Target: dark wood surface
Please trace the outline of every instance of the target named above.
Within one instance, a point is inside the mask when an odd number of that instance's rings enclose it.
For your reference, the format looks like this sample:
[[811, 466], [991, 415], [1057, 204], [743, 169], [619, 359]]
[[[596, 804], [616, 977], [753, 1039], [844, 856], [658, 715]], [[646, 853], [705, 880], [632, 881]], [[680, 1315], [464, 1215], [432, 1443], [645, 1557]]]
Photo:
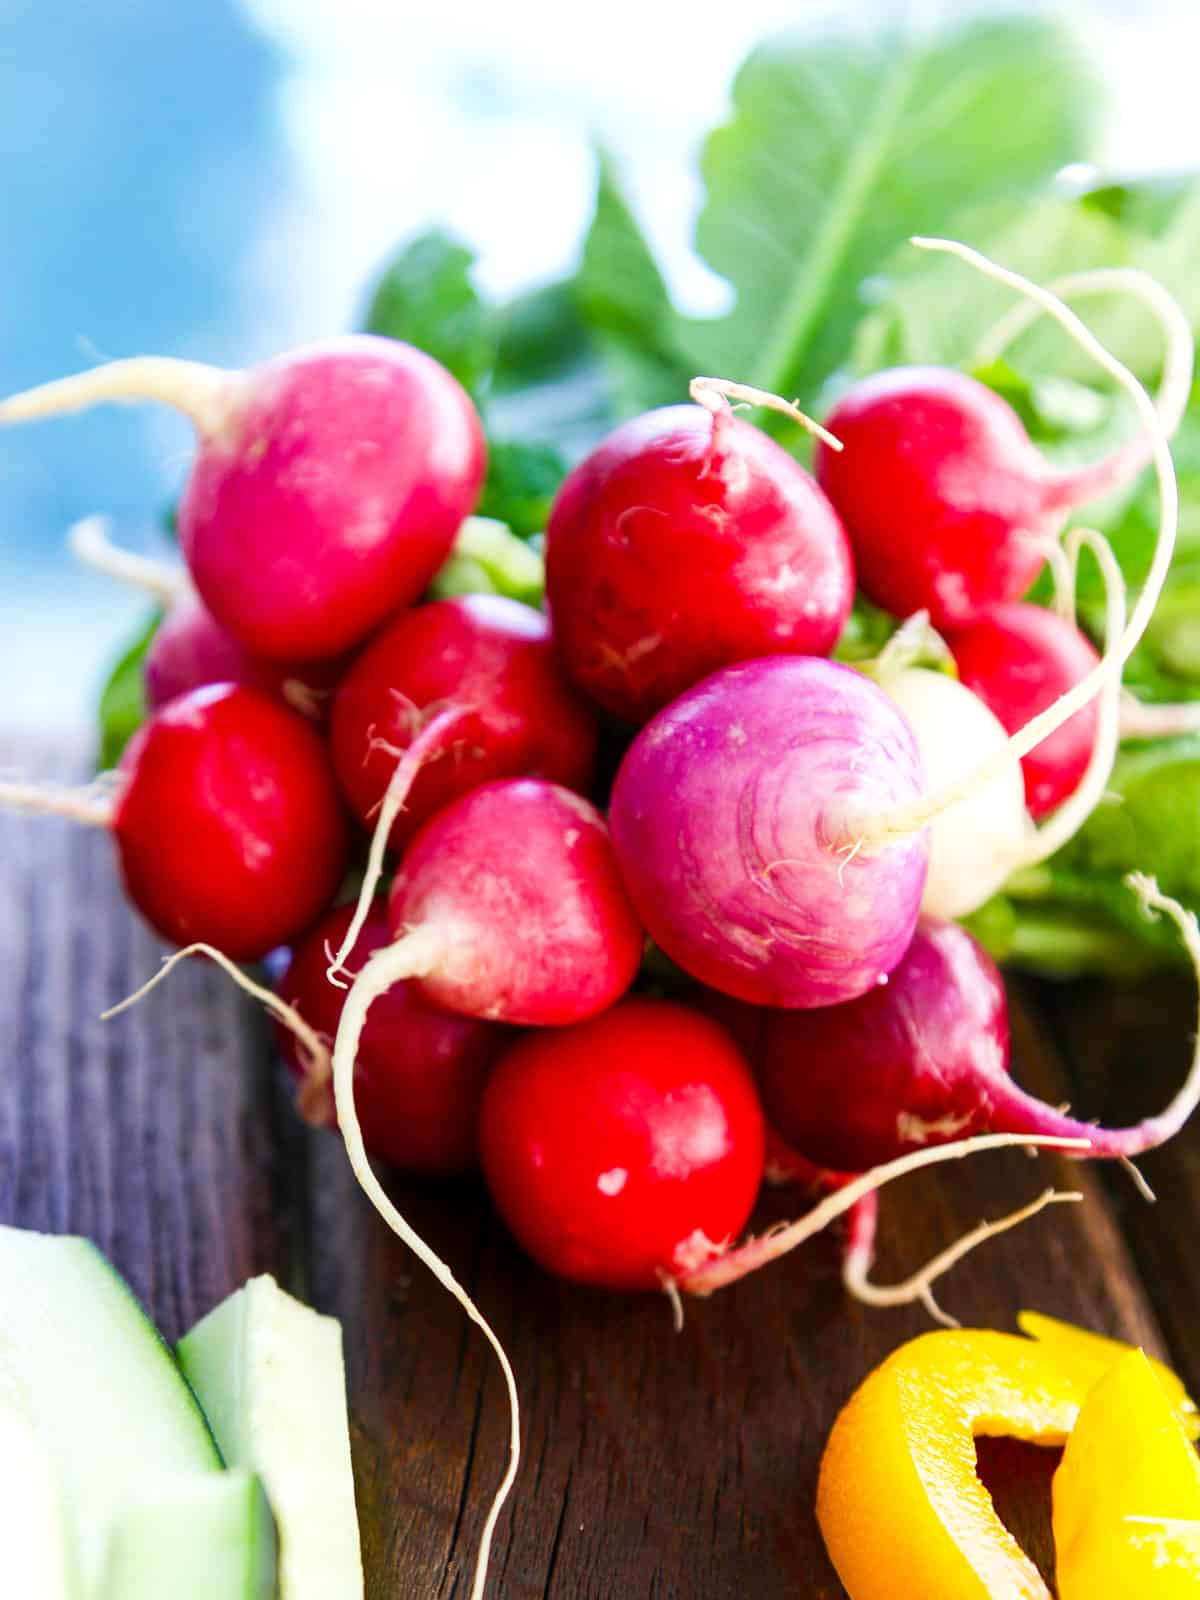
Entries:
[[[128, 1015], [104, 1024], [98, 1014], [153, 973], [164, 951], [122, 903], [107, 837], [60, 822], [0, 815], [0, 1033], [8, 1052], [0, 1078], [0, 1221], [89, 1235], [111, 1256], [171, 1338], [253, 1272], [265, 1270], [343, 1322], [369, 1594], [377, 1600], [465, 1596], [482, 1521], [505, 1460], [506, 1416], [499, 1376], [485, 1346], [452, 1302], [377, 1221], [353, 1183], [336, 1139], [300, 1129], [259, 1015], [213, 970], [191, 963]], [[867, 1312], [842, 1297], [833, 1235], [707, 1302], [692, 1303], [678, 1335], [663, 1299], [590, 1293], [551, 1281], [517, 1254], [476, 1183], [393, 1183], [404, 1212], [461, 1276], [511, 1352], [524, 1401], [524, 1471], [498, 1539], [491, 1594], [511, 1600], [834, 1599], [842, 1593], [825, 1559], [812, 1511], [818, 1456], [837, 1411], [869, 1368], [903, 1339], [930, 1326], [922, 1310]], [[945, 1282], [941, 1299], [966, 1324], [1009, 1328], [1026, 1305], [1137, 1341], [1170, 1358], [1200, 1388], [1200, 1275], [1193, 1249], [1200, 1190], [1200, 1130], [1193, 1131], [1144, 1165], [1161, 1201], [1148, 1208], [1123, 1175], [1015, 1152], [996, 1153], [891, 1190], [885, 1198], [880, 1277], [900, 1275], [977, 1221], [1032, 1198], [1050, 1179], [1085, 1191], [1083, 1205], [1056, 1208], [985, 1248]], [[1016, 985], [1016, 1070], [1026, 1083], [1086, 1115], [1140, 1113], [1159, 1104], [1182, 1067], [1196, 1007], [1186, 985], [1139, 987]], [[1048, 1570], [1046, 1454], [1004, 1444], [980, 1448], [981, 1463], [1003, 1513]], [[49, 752], [9, 743], [0, 765], [61, 772]], [[795, 1200], [772, 1195], [759, 1221], [784, 1216]]]

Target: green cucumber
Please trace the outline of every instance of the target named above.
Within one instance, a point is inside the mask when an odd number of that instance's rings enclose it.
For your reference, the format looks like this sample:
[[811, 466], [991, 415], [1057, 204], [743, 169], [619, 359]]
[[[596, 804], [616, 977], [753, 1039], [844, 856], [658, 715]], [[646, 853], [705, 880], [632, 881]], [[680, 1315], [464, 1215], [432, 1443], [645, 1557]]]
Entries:
[[23, 1390], [11, 1373], [0, 1371], [0, 1511], [0, 1568], [4, 1576], [3, 1592], [39, 1600], [76, 1600], [78, 1589], [61, 1485], [52, 1455], [34, 1427]]
[[259, 1276], [220, 1304], [179, 1342], [180, 1365], [206, 1411], [226, 1461], [260, 1474], [274, 1511], [280, 1535], [280, 1600], [362, 1600], [363, 1579], [350, 1452], [340, 1325], [289, 1296], [268, 1276]]
[[60, 1487], [71, 1553], [68, 1563], [78, 1571], [80, 1592], [91, 1595], [98, 1581], [111, 1525], [119, 1507], [142, 1494], [161, 1474], [218, 1472], [222, 1460], [207, 1422], [169, 1350], [125, 1283], [94, 1246], [81, 1238], [49, 1236], [0, 1225], [0, 1368]]
[[196, 1474], [166, 1479], [144, 1498], [124, 1507], [113, 1522], [98, 1600], [245, 1600], [273, 1600], [277, 1593], [277, 1540], [274, 1522], [260, 1480], [251, 1473], [237, 1469], [225, 1472]]

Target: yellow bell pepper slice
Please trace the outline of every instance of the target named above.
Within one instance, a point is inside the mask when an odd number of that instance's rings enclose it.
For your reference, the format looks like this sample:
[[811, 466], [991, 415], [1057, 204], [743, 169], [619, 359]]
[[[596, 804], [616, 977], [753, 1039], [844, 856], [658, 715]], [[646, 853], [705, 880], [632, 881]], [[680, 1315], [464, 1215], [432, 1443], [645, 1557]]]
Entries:
[[1053, 1519], [1059, 1600], [1183, 1600], [1200, 1592], [1200, 1463], [1152, 1363], [1139, 1350], [1125, 1353], [1094, 1386], [1082, 1408], [1053, 1481]]
[[[1018, 1314], [1018, 1324], [1023, 1332], [1040, 1343], [1053, 1355], [1058, 1355], [1071, 1370], [1091, 1387], [1110, 1371], [1114, 1364], [1129, 1353], [1131, 1347], [1127, 1344], [1037, 1312], [1024, 1311]], [[1177, 1375], [1161, 1361], [1146, 1358], [1172, 1406], [1187, 1437], [1192, 1440], [1200, 1436], [1200, 1413]]]
[[974, 1440], [978, 1435], [1003, 1435], [1046, 1445], [1061, 1445], [1074, 1425], [1090, 1384], [1057, 1351], [1015, 1335], [984, 1331], [936, 1331], [907, 1342], [868, 1376], [837, 1419], [824, 1453], [818, 1482], [817, 1517], [832, 1561], [851, 1600], [894, 1600], [901, 1591], [928, 1600], [1051, 1600], [1045, 1582], [999, 1518], [977, 1473]]

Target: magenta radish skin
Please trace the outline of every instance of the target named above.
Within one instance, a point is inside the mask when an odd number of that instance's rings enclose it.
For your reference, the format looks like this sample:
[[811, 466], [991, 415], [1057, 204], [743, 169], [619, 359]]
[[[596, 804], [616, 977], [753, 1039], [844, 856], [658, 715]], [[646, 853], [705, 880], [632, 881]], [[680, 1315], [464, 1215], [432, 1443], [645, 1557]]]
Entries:
[[769, 657], [716, 672], [659, 714], [638, 735], [620, 765], [609, 816], [613, 842], [630, 895], [654, 942], [698, 981], [751, 1003], [787, 1007], [825, 1006], [863, 994], [882, 981], [902, 957], [914, 932], [927, 866], [927, 846], [923, 833], [855, 853], [855, 821], [908, 803], [924, 793], [916, 742], [898, 710], [872, 681], [844, 666], [816, 658]]
[[236, 683], [264, 690], [311, 720], [322, 721], [345, 663], [341, 661], [288, 665], [255, 657], [216, 619], [195, 593], [186, 593], [170, 605], [149, 646], [143, 670], [147, 707], [153, 712], [185, 692], [214, 683]]
[[469, 1016], [537, 1026], [572, 1023], [612, 1005], [630, 986], [640, 963], [645, 937], [624, 888], [603, 819], [591, 804], [563, 788], [540, 780], [498, 780], [459, 797], [425, 824], [403, 856], [389, 896], [389, 920], [397, 941], [416, 928], [429, 936], [437, 953], [431, 970], [419, 976], [420, 987], [434, 1005]]
[[571, 472], [556, 497], [545, 538], [547, 595], [563, 657], [575, 681], [592, 699], [623, 721], [640, 723], [714, 670], [737, 661], [781, 653], [826, 655], [835, 646], [853, 601], [854, 575], [848, 540], [835, 511], [813, 478], [775, 442], [722, 404], [714, 413], [698, 405], [653, 410], [618, 427]]
[[398, 341], [358, 335], [288, 353], [244, 374], [231, 375], [221, 426], [200, 436], [197, 455], [179, 511], [179, 537], [194, 583], [212, 613], [257, 655], [287, 662], [334, 658], [357, 644], [390, 613], [418, 599], [449, 554], [459, 524], [473, 509], [483, 481], [486, 453], [481, 423], [467, 394], [433, 358]]

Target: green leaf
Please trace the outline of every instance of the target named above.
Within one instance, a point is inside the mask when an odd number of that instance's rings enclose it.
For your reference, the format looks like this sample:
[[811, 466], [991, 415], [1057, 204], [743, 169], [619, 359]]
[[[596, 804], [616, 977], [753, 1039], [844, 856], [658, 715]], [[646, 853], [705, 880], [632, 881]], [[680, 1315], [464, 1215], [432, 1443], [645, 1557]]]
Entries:
[[474, 253], [442, 231], [434, 229], [412, 240], [391, 263], [373, 291], [365, 321], [366, 331], [411, 343], [440, 361], [472, 395], [477, 394], [492, 370], [496, 338], [492, 315], [475, 290], [470, 274], [475, 260]]
[[148, 649], [161, 620], [161, 613], [156, 612], [117, 661], [101, 693], [98, 709], [100, 744], [98, 755], [99, 770], [107, 771], [114, 768], [129, 741], [147, 717], [143, 683], [143, 666]]
[[700, 254], [736, 289], [736, 306], [725, 318], [682, 324], [682, 344], [691, 365], [811, 402], [829, 375], [845, 361], [867, 302], [868, 281], [911, 234], [952, 231], [953, 217], [967, 205], [1028, 192], [1063, 164], [1084, 154], [1091, 107], [1090, 83], [1066, 34], [1048, 23], [1025, 18], [977, 23], [930, 39], [886, 28], [853, 37], [775, 41], [754, 52], [734, 83], [734, 119], [709, 138], [702, 165], [708, 195], [696, 234]]
[[612, 387], [616, 414], [629, 417], [657, 406], [687, 401], [691, 372], [674, 341], [677, 320], [663, 278], [622, 190], [611, 159], [602, 150], [599, 154], [596, 206], [575, 286], [581, 310], [599, 346]]
[[545, 529], [551, 503], [565, 475], [566, 466], [561, 454], [554, 446], [514, 440], [493, 440], [489, 448], [488, 471], [479, 507], [479, 516], [496, 519], [508, 525], [518, 537], [526, 538]]

